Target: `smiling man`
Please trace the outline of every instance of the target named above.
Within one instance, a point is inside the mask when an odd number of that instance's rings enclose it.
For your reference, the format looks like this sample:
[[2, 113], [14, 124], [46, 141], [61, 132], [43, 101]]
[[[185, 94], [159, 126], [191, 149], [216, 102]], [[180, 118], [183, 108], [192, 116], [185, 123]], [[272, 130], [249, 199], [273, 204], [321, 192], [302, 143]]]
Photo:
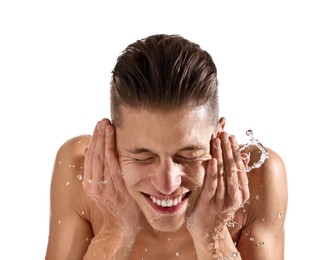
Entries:
[[75, 137], [64, 144], [57, 153], [51, 186], [51, 207], [50, 230], [46, 259], [197, 259], [201, 260], [216, 259], [229, 259], [282, 260], [284, 253], [284, 223], [287, 205], [287, 186], [285, 169], [282, 159], [269, 148], [269, 159], [259, 168], [247, 173], [245, 168], [261, 157], [259, 149], [252, 151], [250, 155], [238, 151], [240, 147], [235, 138], [224, 131], [225, 119], [219, 118], [217, 72], [211, 56], [197, 45], [177, 35], [153, 35], [128, 46], [118, 59], [112, 74], [111, 91], [111, 107], [112, 121], [104, 119], [97, 123], [93, 135]]

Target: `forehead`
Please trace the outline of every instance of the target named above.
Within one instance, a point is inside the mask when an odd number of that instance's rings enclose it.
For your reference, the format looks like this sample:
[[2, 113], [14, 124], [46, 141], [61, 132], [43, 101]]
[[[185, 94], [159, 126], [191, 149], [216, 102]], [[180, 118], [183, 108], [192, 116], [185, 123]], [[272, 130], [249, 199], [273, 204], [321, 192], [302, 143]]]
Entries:
[[139, 109], [134, 109], [126, 107], [121, 107], [121, 113], [122, 121], [121, 125], [117, 130], [117, 138], [119, 142], [124, 143], [128, 146], [138, 146], [147, 147], [148, 145], [157, 146], [169, 147], [173, 145], [178, 147], [182, 146], [198, 144], [209, 142], [210, 137], [213, 132], [214, 126], [209, 122], [207, 109], [203, 107], [189, 108], [184, 108], [170, 112], [157, 112]]
[[[156, 123], [162, 127], [166, 125], [173, 128], [185, 127], [189, 125], [196, 124], [197, 127], [206, 126], [209, 122], [208, 118], [209, 118], [208, 110], [203, 106], [197, 107], [186, 107], [172, 111], [168, 111], [166, 112], [162, 111], [158, 111], [143, 109], [138, 109], [121, 106], [120, 110], [122, 121], [120, 128], [126, 128], [134, 124], [138, 127], [147, 126], [147, 121], [153, 124]], [[149, 125], [150, 127], [154, 125]]]

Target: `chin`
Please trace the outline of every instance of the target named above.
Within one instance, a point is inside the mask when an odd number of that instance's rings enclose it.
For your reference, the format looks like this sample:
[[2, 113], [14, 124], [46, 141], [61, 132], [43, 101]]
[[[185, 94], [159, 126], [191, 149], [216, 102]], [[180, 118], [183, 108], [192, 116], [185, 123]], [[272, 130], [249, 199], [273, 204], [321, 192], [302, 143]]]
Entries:
[[183, 216], [180, 220], [177, 218], [171, 218], [163, 216], [159, 216], [161, 217], [156, 217], [152, 219], [148, 220], [149, 224], [151, 225], [154, 230], [162, 232], [173, 232], [177, 231], [182, 228], [185, 222], [185, 217]]

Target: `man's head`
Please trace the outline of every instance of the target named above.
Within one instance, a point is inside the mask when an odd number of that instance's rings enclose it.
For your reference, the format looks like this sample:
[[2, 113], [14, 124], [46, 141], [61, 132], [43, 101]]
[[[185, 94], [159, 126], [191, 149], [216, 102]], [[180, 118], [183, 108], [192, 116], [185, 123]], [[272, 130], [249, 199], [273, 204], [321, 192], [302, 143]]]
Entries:
[[112, 75], [111, 88], [111, 111], [113, 124], [117, 127], [121, 124], [122, 116], [120, 110], [121, 106], [138, 109], [145, 109], [151, 111], [169, 112], [185, 107], [194, 107], [205, 106], [209, 112], [208, 121], [217, 125], [218, 119], [218, 107], [217, 72], [216, 67], [210, 55], [196, 44], [189, 41], [178, 35], [153, 35], [129, 45], [118, 59]]
[[203, 50], [197, 45], [179, 36], [155, 35], [136, 42], [128, 46], [119, 58], [114, 70], [111, 86], [111, 100], [112, 120], [116, 130], [116, 138], [119, 161], [127, 189], [135, 200], [145, 216], [148, 222], [154, 229], [162, 231], [174, 231], [182, 227], [186, 217], [192, 212], [200, 193], [204, 180], [207, 160], [211, 159], [210, 150], [210, 139], [223, 126], [224, 120], [218, 121], [218, 105], [216, 68], [209, 54]]

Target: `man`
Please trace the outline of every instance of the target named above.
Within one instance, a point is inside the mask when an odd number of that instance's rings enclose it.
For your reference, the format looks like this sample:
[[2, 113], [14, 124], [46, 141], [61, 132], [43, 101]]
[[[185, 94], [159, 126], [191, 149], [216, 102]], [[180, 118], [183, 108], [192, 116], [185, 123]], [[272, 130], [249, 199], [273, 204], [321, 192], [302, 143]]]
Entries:
[[68, 141], [58, 151], [55, 163], [51, 187], [51, 206], [50, 233], [46, 259], [194, 259], [205, 260], [212, 259], [281, 260], [284, 254], [284, 223], [287, 205], [287, 188], [285, 168], [282, 159], [269, 148], [269, 158], [262, 166], [247, 173], [245, 169], [260, 159], [260, 149], [255, 149], [249, 154], [242, 151], [234, 136], [230, 136], [224, 131], [225, 119], [219, 117], [216, 67], [210, 55], [195, 44], [177, 35], [153, 35], [129, 45], [119, 58], [112, 74], [111, 91], [111, 104], [112, 124], [107, 118], [98, 122], [92, 136], [79, 136]]

